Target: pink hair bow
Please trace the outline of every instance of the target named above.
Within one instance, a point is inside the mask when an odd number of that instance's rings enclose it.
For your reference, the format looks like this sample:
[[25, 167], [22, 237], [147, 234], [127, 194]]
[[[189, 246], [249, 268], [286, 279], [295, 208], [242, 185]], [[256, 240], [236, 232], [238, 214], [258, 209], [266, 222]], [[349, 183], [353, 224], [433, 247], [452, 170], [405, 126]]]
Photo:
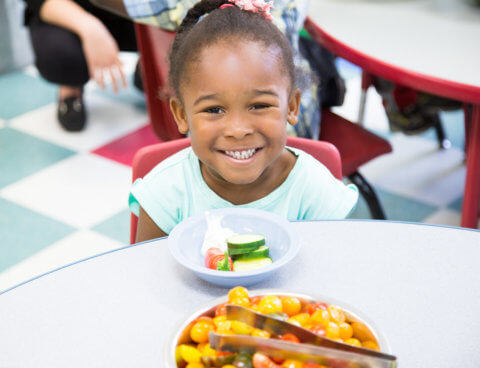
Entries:
[[273, 1], [265, 2], [265, 0], [229, 0], [229, 2], [234, 3], [238, 7], [243, 10], [250, 11], [255, 13], [259, 13], [261, 15], [266, 19], [271, 21], [273, 18], [270, 12], [273, 7]]

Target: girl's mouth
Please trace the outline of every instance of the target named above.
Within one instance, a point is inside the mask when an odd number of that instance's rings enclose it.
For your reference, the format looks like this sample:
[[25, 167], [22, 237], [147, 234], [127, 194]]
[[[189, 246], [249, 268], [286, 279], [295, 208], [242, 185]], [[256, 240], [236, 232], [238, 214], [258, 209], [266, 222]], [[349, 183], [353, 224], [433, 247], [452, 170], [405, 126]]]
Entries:
[[251, 148], [253, 149], [241, 150], [231, 150], [223, 151], [225, 154], [235, 159], [240, 160], [246, 160], [250, 158], [256, 153], [258, 149], [256, 148]]

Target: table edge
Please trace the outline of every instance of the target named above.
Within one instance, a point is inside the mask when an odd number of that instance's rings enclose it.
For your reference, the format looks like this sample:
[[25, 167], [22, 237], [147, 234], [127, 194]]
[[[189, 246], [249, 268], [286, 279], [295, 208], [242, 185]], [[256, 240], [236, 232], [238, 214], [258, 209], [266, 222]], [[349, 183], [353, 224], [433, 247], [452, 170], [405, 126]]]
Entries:
[[311, 36], [336, 55], [345, 59], [373, 74], [403, 85], [409, 86], [423, 91], [468, 103], [480, 104], [480, 86], [470, 85], [427, 75], [422, 73], [409, 70], [377, 59], [355, 49], [332, 36], [315, 23], [311, 17], [307, 17], [304, 26]]

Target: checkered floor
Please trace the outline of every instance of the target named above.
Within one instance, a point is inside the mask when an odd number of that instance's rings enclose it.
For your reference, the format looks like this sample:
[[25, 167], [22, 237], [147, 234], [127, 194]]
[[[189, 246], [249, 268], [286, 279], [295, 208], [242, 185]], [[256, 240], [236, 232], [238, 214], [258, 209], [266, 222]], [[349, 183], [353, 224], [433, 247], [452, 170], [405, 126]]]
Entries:
[[[131, 87], [117, 95], [99, 89], [92, 84], [87, 85], [86, 96], [89, 118], [87, 129], [80, 133], [65, 133], [56, 122], [56, 88], [42, 80], [32, 66], [25, 70], [0, 76], [0, 291], [48, 271], [83, 258], [126, 245], [129, 237], [129, 216], [127, 200], [131, 177], [130, 162], [135, 151], [140, 147], [157, 141], [147, 124], [147, 115], [143, 95]], [[368, 127], [385, 136], [392, 142], [394, 153], [377, 159], [364, 167], [362, 172], [377, 189], [389, 219], [459, 226], [465, 170], [463, 159], [463, 113], [456, 112], [443, 115], [444, 125], [453, 144], [451, 150], [439, 151], [433, 133], [412, 137], [389, 133], [386, 119], [378, 97], [372, 89], [369, 93], [365, 120]], [[353, 121], [356, 117], [360, 88], [360, 73], [357, 67], [340, 60], [338, 66], [347, 81], [348, 92], [344, 106], [335, 110]], [[136, 54], [122, 54], [127, 73], [131, 76], [136, 60]], [[365, 203], [361, 201], [354, 214], [354, 218], [370, 218]]]

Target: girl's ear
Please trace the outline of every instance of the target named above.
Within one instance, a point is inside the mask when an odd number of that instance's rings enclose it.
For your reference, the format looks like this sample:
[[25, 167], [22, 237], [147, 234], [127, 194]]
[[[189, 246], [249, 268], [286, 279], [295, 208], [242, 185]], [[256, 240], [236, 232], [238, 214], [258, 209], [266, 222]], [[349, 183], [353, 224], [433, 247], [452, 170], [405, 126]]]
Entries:
[[181, 134], [185, 134], [189, 131], [188, 123], [183, 105], [180, 100], [176, 97], [171, 97], [173, 98], [170, 98], [169, 104], [171, 111], [173, 115], [179, 131]]
[[300, 89], [296, 88], [291, 94], [289, 99], [288, 112], [287, 120], [289, 124], [293, 126], [294, 125], [298, 122], [298, 117], [300, 105], [301, 93]]

